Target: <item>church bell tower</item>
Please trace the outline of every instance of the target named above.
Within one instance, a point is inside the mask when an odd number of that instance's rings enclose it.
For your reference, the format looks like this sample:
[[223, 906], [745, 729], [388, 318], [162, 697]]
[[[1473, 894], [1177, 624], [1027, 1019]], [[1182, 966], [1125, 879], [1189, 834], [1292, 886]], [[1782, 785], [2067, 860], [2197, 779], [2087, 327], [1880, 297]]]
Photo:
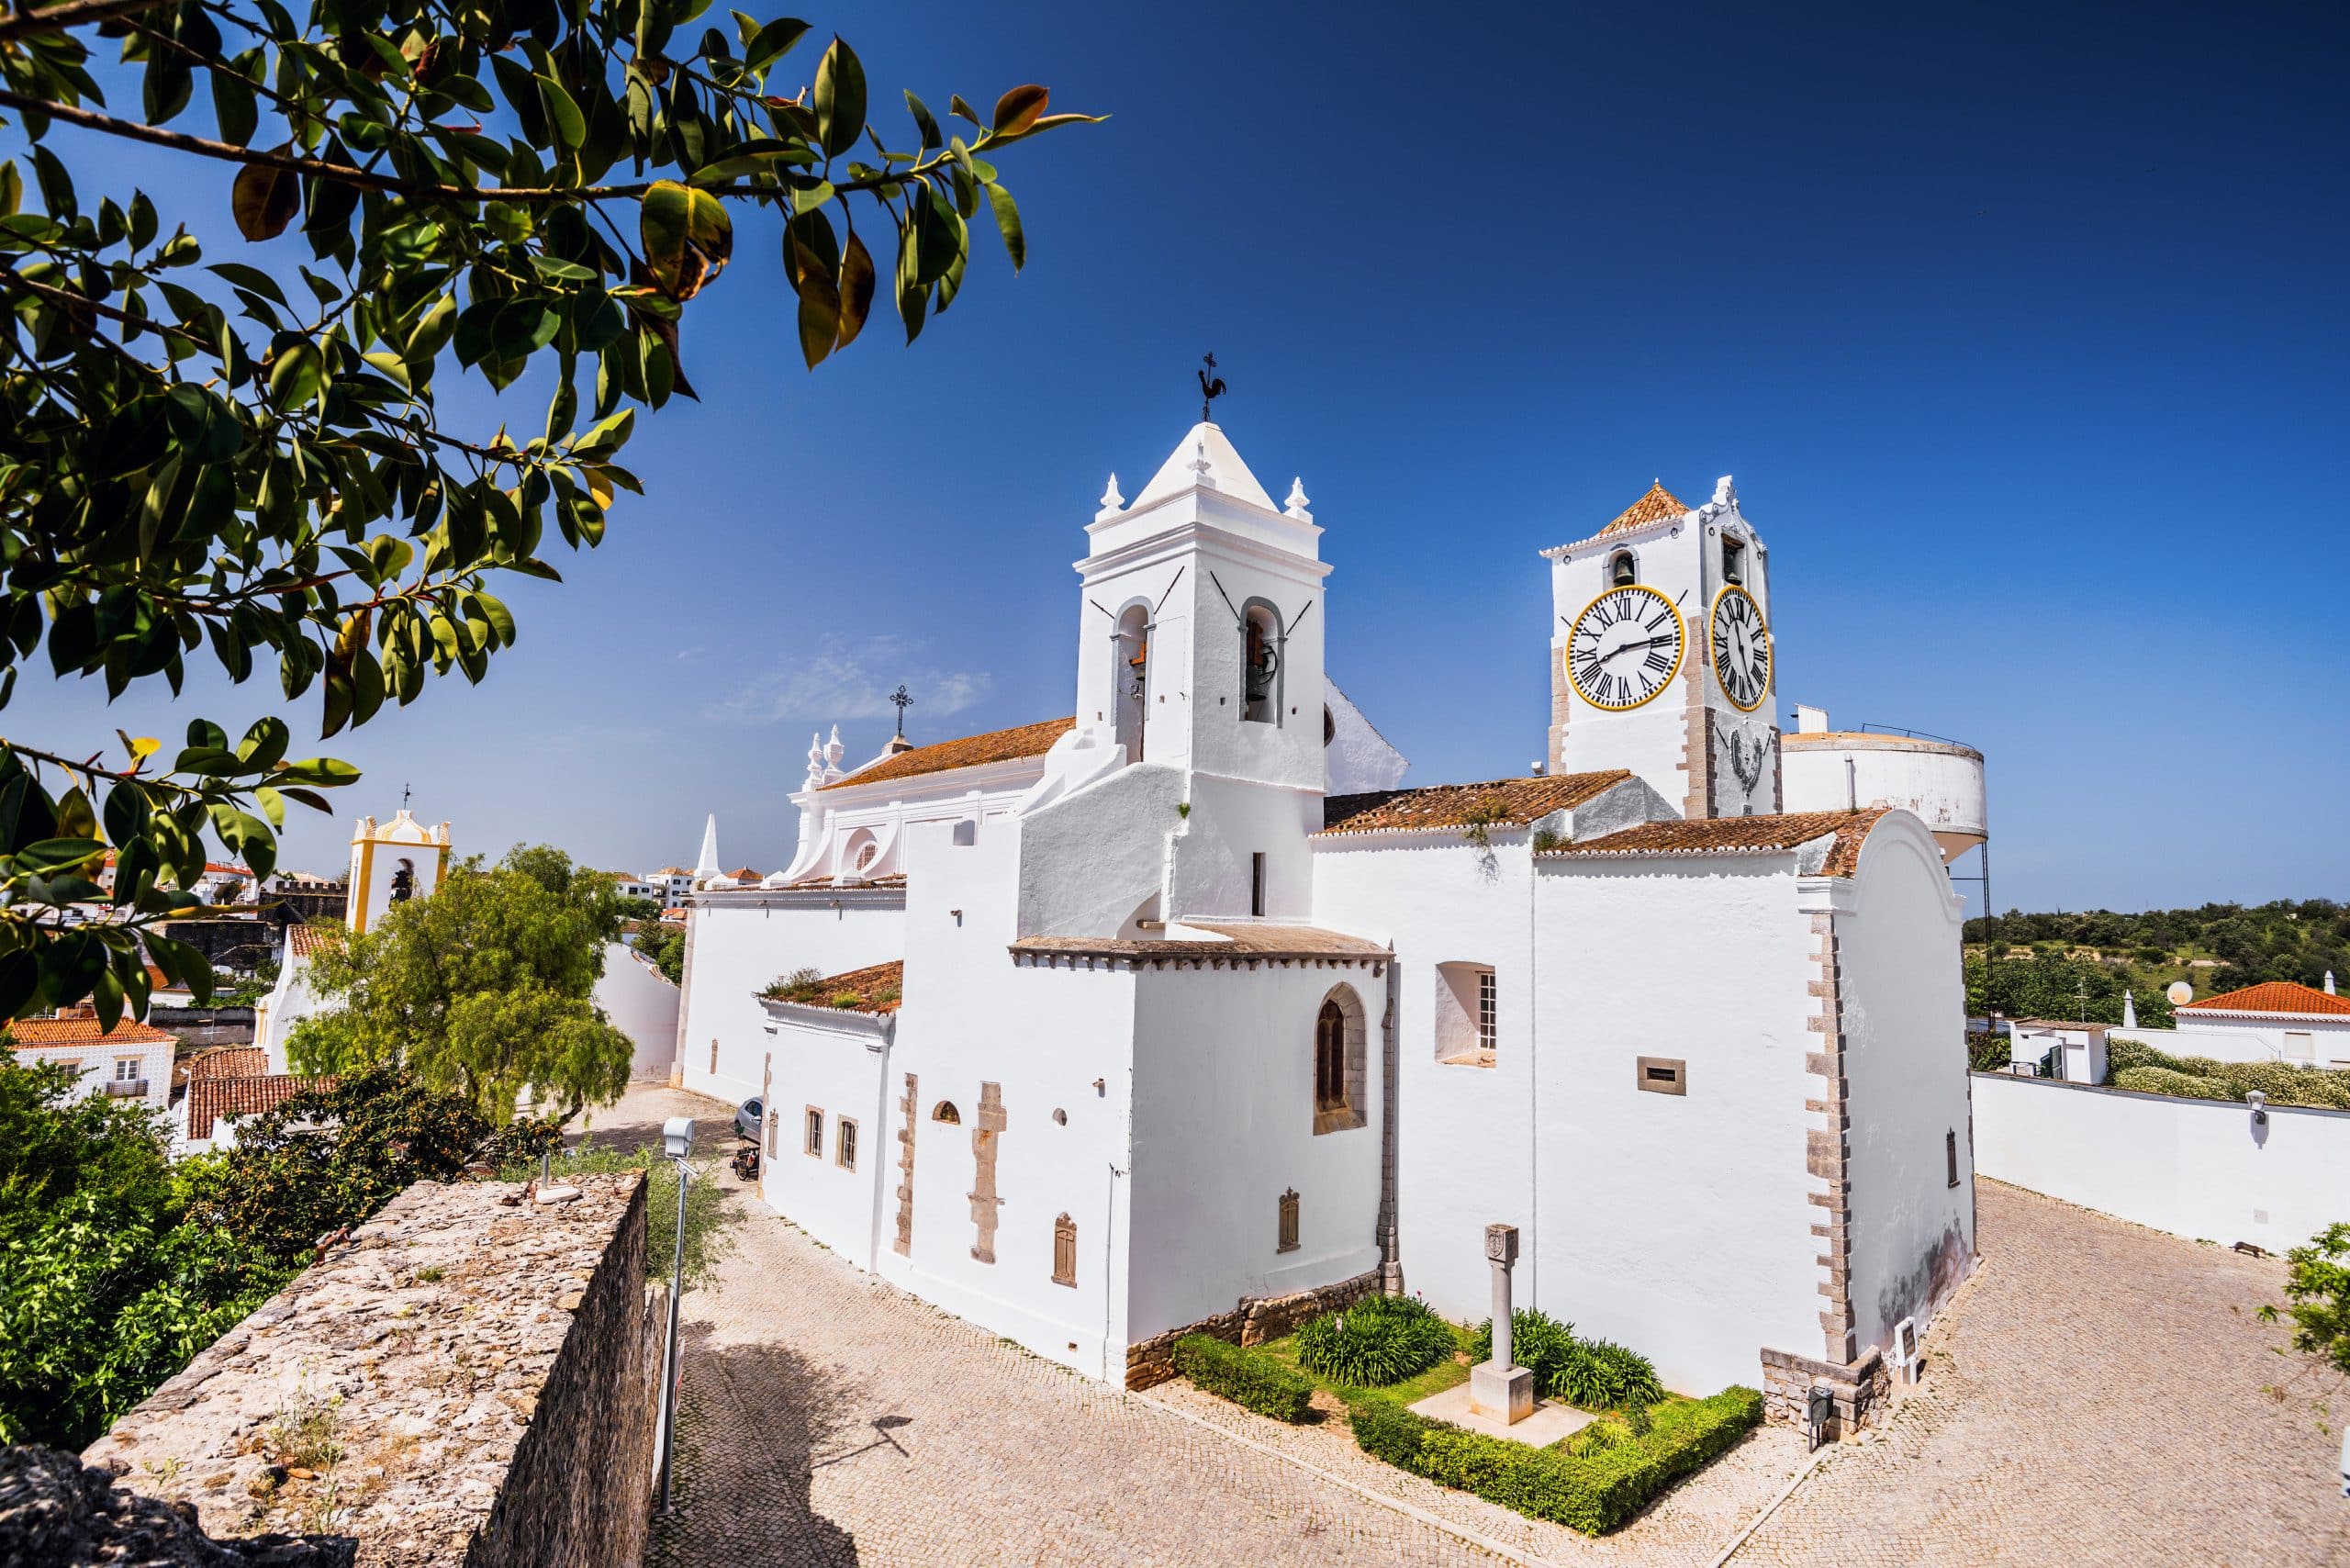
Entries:
[[1722, 477], [1709, 501], [1693, 510], [1658, 483], [1595, 534], [1541, 553], [1551, 564], [1554, 621], [1551, 628], [1549, 766], [1554, 774], [1629, 768], [1691, 819], [1774, 813], [1781, 809], [1775, 675], [1770, 630], [1767, 551], [1741, 512], [1731, 478]]

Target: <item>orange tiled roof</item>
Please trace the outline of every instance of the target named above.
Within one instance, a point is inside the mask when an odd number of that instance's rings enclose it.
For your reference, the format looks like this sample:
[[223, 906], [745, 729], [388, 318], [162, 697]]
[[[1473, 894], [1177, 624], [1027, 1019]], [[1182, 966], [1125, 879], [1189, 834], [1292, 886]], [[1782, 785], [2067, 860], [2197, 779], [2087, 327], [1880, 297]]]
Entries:
[[123, 1045], [176, 1043], [176, 1036], [157, 1027], [124, 1016], [111, 1032], [105, 1031], [95, 1016], [25, 1018], [5, 1025], [17, 1048], [102, 1044]]
[[1638, 499], [1600, 532], [1602, 536], [1628, 532], [1650, 523], [1678, 517], [1691, 510], [1657, 481]]
[[1326, 799], [1324, 835], [1467, 826], [1475, 819], [1499, 826], [1522, 826], [1554, 812], [1580, 805], [1631, 777], [1628, 769], [1519, 778], [1330, 797]]
[[237, 1078], [264, 1076], [268, 1074], [268, 1057], [265, 1049], [259, 1047], [231, 1047], [211, 1049], [190, 1058], [187, 1065], [189, 1081], [211, 1078]]
[[308, 1088], [333, 1088], [334, 1080], [281, 1074], [257, 1076], [191, 1078], [186, 1094], [187, 1137], [192, 1140], [210, 1138], [216, 1121], [221, 1116], [257, 1114], [272, 1110], [291, 1095]]
[[1789, 851], [1830, 834], [1836, 835], [1820, 873], [1849, 878], [1856, 868], [1861, 845], [1887, 809], [1874, 808], [1856, 812], [1836, 811], [1652, 823], [1544, 853], [1554, 857], [1688, 855]]
[[2350, 1000], [2296, 982], [2266, 981], [2185, 1004], [2177, 1012], [2199, 1011], [2299, 1014], [2326, 1016], [2350, 1016]]
[[297, 958], [308, 958], [329, 946], [341, 946], [345, 929], [338, 924], [307, 924], [288, 927], [290, 953]]
[[1060, 736], [1076, 727], [1073, 716], [917, 747], [890, 756], [822, 788], [833, 790], [979, 765], [1043, 756]]

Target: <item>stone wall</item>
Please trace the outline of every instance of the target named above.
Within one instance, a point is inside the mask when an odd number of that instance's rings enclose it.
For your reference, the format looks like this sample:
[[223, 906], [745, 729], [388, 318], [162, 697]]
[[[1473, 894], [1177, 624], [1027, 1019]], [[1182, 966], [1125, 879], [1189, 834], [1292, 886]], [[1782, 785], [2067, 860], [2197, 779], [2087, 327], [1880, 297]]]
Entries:
[[1826, 1434], [1832, 1439], [1851, 1436], [1881, 1418], [1890, 1394], [1890, 1373], [1879, 1350], [1873, 1347], [1850, 1365], [1823, 1361], [1765, 1348], [1761, 1351], [1766, 1420], [1804, 1428], [1807, 1425], [1809, 1391], [1815, 1384], [1825, 1383], [1832, 1393], [1834, 1413]]
[[1282, 1296], [1239, 1301], [1235, 1310], [1173, 1329], [1128, 1347], [1125, 1386], [1131, 1390], [1144, 1390], [1177, 1376], [1170, 1361], [1174, 1343], [1185, 1335], [1203, 1334], [1242, 1345], [1256, 1345], [1288, 1334], [1317, 1314], [1348, 1306], [1381, 1292], [1381, 1275], [1374, 1270], [1337, 1283]]
[[638, 1562], [646, 1537], [659, 1369], [661, 1298], [644, 1287], [645, 1211], [641, 1174], [584, 1174], [543, 1194], [517, 1183], [419, 1184], [400, 1196], [118, 1422], [83, 1457], [117, 1473], [118, 1486], [162, 1500], [188, 1503], [216, 1540], [278, 1533], [348, 1538], [361, 1565], [599, 1568]]

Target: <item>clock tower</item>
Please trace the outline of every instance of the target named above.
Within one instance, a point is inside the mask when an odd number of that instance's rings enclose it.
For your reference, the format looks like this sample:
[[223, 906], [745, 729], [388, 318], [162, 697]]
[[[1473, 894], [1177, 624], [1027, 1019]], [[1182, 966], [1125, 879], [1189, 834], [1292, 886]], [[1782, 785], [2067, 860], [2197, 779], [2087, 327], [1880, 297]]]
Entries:
[[1550, 646], [1551, 706], [1547, 760], [1553, 774], [1628, 767], [1693, 819], [1775, 813], [1780, 808], [1779, 759], [1766, 549], [1740, 512], [1731, 478], [1723, 476], [1707, 503], [1690, 509], [1658, 483], [1595, 535], [1541, 553], [1551, 564], [1554, 619]]

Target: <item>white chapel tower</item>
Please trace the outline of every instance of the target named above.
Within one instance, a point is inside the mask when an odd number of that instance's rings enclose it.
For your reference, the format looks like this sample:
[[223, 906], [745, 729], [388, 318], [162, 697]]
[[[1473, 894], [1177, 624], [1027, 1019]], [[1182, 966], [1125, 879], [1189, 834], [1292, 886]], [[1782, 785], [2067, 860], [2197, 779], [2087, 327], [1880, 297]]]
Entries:
[[1658, 483], [1595, 535], [1541, 553], [1552, 563], [1551, 712], [1548, 754], [1553, 774], [1628, 767], [1691, 819], [1776, 813], [1781, 799], [1766, 548], [1740, 512], [1731, 478], [1723, 476], [1707, 504], [1691, 510]]

